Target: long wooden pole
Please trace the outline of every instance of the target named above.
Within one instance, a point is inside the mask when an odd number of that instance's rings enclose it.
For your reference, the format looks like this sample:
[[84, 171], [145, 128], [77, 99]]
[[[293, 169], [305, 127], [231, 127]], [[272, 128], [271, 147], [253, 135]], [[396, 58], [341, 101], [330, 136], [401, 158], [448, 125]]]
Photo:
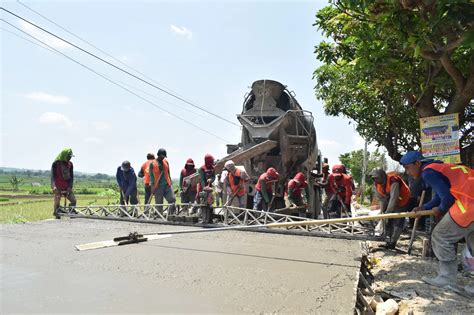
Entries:
[[240, 226], [231, 226], [219, 228], [197, 229], [161, 232], [146, 234], [143, 236], [153, 235], [176, 234], [198, 233], [231, 230], [239, 230], [257, 228], [271, 228], [290, 227], [301, 226], [318, 225], [333, 224], [353, 222], [368, 221], [384, 219], [391, 219], [411, 217], [426, 216], [433, 215], [433, 210], [424, 210], [417, 212], [407, 212], [384, 214], [369, 216], [346, 218], [312, 220], [292, 222], [272, 223], [262, 225]]
[[412, 212], [395, 213], [351, 218], [344, 218], [320, 220], [313, 220], [294, 222], [272, 223], [263, 225], [241, 226], [231, 226], [219, 228], [200, 229], [196, 229], [173, 231], [152, 233], [146, 234], [132, 233], [128, 236], [116, 238], [112, 240], [91, 243], [76, 245], [76, 249], [80, 251], [87, 250], [138, 243], [168, 237], [174, 234], [203, 233], [212, 232], [234, 230], [245, 230], [261, 228], [267, 228], [290, 227], [297, 226], [318, 225], [344, 223], [352, 222], [399, 218], [425, 216], [434, 214], [432, 210], [424, 210], [416, 213]]
[[[411, 253], [413, 246], [414, 241], [416, 233], [416, 231], [419, 221], [419, 217], [417, 217], [414, 222], [410, 240], [407, 252], [409, 256]], [[425, 196], [426, 191], [424, 190], [423, 190], [419, 201], [419, 205], [417, 206], [421, 207], [423, 204]]]

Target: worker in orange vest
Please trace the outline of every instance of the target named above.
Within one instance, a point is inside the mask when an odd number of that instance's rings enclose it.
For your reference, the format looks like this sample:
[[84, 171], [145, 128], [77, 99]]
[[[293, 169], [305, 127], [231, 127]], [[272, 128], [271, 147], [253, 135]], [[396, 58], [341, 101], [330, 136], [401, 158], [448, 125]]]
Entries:
[[225, 179], [224, 184], [226, 188], [226, 194], [227, 196], [226, 205], [230, 206], [235, 199], [239, 202], [237, 204], [239, 208], [245, 208], [247, 201], [247, 189], [246, 184], [250, 178], [246, 171], [240, 168], [236, 167], [233, 161], [231, 159], [225, 163], [224, 167], [228, 172]]
[[[399, 160], [409, 175], [415, 178], [421, 177], [424, 185], [432, 188], [434, 196], [428, 203], [414, 209], [415, 211], [433, 209], [435, 220], [439, 221], [432, 232], [432, 244], [433, 250], [439, 262], [439, 275], [434, 278], [422, 277], [422, 280], [433, 286], [455, 288], [457, 273], [457, 260], [455, 244], [464, 237], [469, 250], [473, 253], [474, 245], [474, 171], [466, 166], [440, 162], [429, 159], [425, 159], [419, 151], [410, 151]], [[474, 280], [464, 287], [467, 293], [474, 296]]]
[[155, 155], [152, 153], [148, 153], [147, 156], [147, 161], [145, 161], [142, 165], [140, 170], [138, 174], [138, 177], [143, 178], [144, 185], [145, 189], [145, 204], [149, 204], [151, 197], [151, 189], [150, 182], [149, 167], [151, 162], [155, 159]]
[[[391, 172], [387, 173], [381, 168], [377, 167], [371, 171], [370, 175], [374, 182], [374, 187], [381, 206], [381, 213], [387, 214], [390, 213], [397, 213], [412, 210], [407, 208], [410, 198], [410, 191], [408, 186], [401, 177]], [[397, 219], [389, 219], [384, 222], [384, 234], [386, 238], [386, 247], [390, 249], [394, 249], [399, 238], [403, 230], [404, 222], [404, 218]]]
[[160, 213], [164, 210], [162, 206], [163, 202], [164, 197], [170, 205], [168, 209], [168, 214], [174, 214], [175, 210], [175, 205], [176, 199], [172, 187], [169, 164], [166, 158], [167, 154], [166, 149], [160, 148], [157, 153], [157, 158], [150, 163], [149, 169], [151, 192], [155, 199], [155, 204], [158, 204], [157, 209]]

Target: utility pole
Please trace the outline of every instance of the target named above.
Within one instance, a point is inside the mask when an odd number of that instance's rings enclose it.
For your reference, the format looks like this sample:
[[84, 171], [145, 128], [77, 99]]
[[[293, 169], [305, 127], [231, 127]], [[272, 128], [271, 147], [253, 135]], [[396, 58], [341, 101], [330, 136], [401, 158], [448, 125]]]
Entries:
[[367, 142], [366, 140], [364, 145], [363, 160], [362, 170], [361, 185], [361, 204], [363, 204], [365, 195], [365, 179], [367, 171]]

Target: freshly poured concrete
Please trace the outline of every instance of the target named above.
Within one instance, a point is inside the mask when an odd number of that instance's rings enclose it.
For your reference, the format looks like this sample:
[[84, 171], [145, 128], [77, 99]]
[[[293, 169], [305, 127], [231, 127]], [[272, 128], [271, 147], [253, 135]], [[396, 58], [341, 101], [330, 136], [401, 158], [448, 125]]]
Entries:
[[145, 243], [81, 252], [75, 250], [74, 245], [83, 243], [110, 239], [133, 231], [150, 232], [186, 229], [186, 227], [75, 219], [11, 225], [0, 225], [0, 313], [174, 313], [322, 313], [352, 314], [355, 301], [355, 290], [360, 261], [360, 248], [358, 242], [333, 239], [235, 231], [176, 235], [169, 238]]

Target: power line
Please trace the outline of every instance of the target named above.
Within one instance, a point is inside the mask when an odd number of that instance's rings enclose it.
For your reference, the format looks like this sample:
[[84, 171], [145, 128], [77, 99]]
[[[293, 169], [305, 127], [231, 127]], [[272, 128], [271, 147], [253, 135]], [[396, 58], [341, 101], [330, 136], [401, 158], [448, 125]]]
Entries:
[[29, 42], [41, 48], [48, 50], [53, 53], [57, 53], [56, 52], [47, 47], [44, 46], [35, 42], [34, 42], [7, 29], [0, 27], [0, 30], [7, 32], [19, 38]]
[[105, 55], [126, 67], [141, 75], [147, 79], [163, 88], [168, 90], [183, 98], [185, 98], [177, 92], [168, 87], [161, 83], [157, 82], [157, 81], [129, 65], [112, 55], [101, 49], [89, 41], [76, 34], [65, 27], [56, 22], [30, 7], [19, 0], [16, 2], [34, 13], [58, 27], [69, 34], [99, 51]]
[[170, 102], [144, 90], [130, 84], [128, 84], [122, 81], [117, 81], [121, 84], [135, 90], [140, 92], [144, 94], [152, 97], [162, 102], [178, 107], [188, 112], [198, 116], [202, 118], [207, 118], [210, 116], [205, 116], [205, 114], [202, 114], [195, 112], [188, 108], [186, 108], [177, 104]]
[[221, 116], [211, 112], [205, 109], [200, 106], [194, 104], [181, 97], [174, 94], [156, 85], [147, 81], [136, 75], [126, 70], [121, 68], [110, 62], [84, 49], [65, 39], [55, 34], [20, 16], [2, 7], [0, 7], [4, 11], [24, 21], [46, 33], [64, 42], [85, 53], [103, 62], [124, 73], [135, 78], [136, 79], [167, 94], [179, 100], [203, 111], [213, 116], [229, 123], [238, 127], [241, 126]]
[[[44, 45], [50, 50], [54, 51], [55, 53], [59, 54], [68, 59], [90, 71], [106, 80], [111, 83], [132, 94], [144, 101], [157, 108], [182, 121], [216, 138], [225, 142], [229, 142], [229, 141], [211, 132], [206, 130], [199, 126], [171, 112], [163, 108], [157, 104], [147, 99], [127, 88], [116, 82], [104, 75], [85, 65], [71, 57], [58, 50], [32, 35], [26, 32], [9, 22], [4, 20], [5, 19], [0, 19], [3, 22], [9, 25], [19, 31], [39, 42]], [[31, 42], [30, 40], [23, 38], [23, 39], [27, 40]], [[39, 46], [41, 47], [46, 49], [45, 47]]]
[[[208, 118], [208, 116], [205, 116], [199, 113], [197, 113], [189, 109], [174, 103], [170, 102], [144, 90], [132, 85], [122, 82], [119, 81], [120, 84], [126, 86], [131, 89], [133, 89], [140, 92], [144, 94], [152, 97], [160, 101], [180, 108], [193, 114], [203, 118]], [[19, 38], [29, 42], [39, 47], [47, 50], [51, 52], [59, 55], [57, 52], [47, 47], [30, 40], [15, 33], [7, 29], [3, 28], [0, 27], [0, 29], [13, 35]]]

